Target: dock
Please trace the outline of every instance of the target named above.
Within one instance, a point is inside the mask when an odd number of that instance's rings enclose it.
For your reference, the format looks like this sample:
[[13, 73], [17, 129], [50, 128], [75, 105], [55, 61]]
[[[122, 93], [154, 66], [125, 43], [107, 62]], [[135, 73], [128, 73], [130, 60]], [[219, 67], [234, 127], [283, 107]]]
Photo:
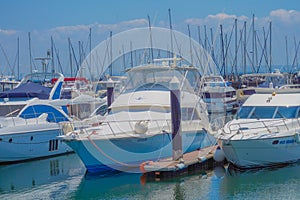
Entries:
[[171, 157], [157, 161], [153, 162], [148, 162], [143, 164], [141, 171], [143, 171], [147, 178], [151, 180], [152, 178], [156, 181], [160, 181], [162, 179], [172, 178], [177, 177], [183, 175], [187, 175], [192, 174], [206, 170], [211, 169], [215, 166], [220, 165], [224, 165], [225, 161], [221, 162], [216, 162], [213, 157], [215, 152], [217, 148], [217, 145], [203, 148], [202, 149], [183, 154], [183, 158], [175, 161]]

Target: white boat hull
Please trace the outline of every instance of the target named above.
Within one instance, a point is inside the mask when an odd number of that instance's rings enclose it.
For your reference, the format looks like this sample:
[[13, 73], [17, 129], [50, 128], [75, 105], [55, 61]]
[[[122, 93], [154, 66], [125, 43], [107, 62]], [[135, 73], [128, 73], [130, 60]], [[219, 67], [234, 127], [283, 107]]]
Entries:
[[16, 130], [16, 127], [13, 127], [16, 132], [6, 133], [13, 129], [11, 128], [4, 128], [0, 131], [6, 134], [0, 133], [0, 163], [5, 164], [3, 163], [21, 162], [19, 161], [31, 160], [46, 157], [54, 156], [67, 153], [74, 151], [56, 137], [60, 135], [61, 131], [58, 124], [44, 124], [42, 125], [31, 125], [27, 127], [23, 126]]
[[[86, 167], [88, 172], [95, 172], [111, 170], [128, 171], [133, 172], [139, 169], [140, 164], [146, 161], [156, 161], [163, 158], [172, 157], [172, 135], [167, 133], [161, 134], [161, 133], [151, 137], [147, 137], [123, 138], [95, 140], [91, 138], [78, 140], [63, 140], [71, 147], [72, 147], [82, 160]], [[212, 145], [214, 138], [205, 132], [204, 131], [197, 133], [182, 133], [182, 142], [183, 152], [189, 152], [203, 147]]]
[[298, 139], [297, 140], [297, 134], [291, 136], [262, 139], [235, 140], [222, 140], [222, 148], [227, 160], [236, 166], [240, 168], [246, 168], [263, 167], [283, 164], [297, 162], [300, 158], [300, 143]]

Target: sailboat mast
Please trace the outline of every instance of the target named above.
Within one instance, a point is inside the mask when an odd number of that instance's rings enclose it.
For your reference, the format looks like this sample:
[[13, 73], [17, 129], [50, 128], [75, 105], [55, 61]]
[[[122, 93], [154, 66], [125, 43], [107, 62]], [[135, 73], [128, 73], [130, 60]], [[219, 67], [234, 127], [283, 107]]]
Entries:
[[171, 14], [171, 10], [169, 7], [168, 11], [169, 15], [169, 20], [170, 32], [171, 46], [171, 57], [175, 56], [173, 54], [173, 40], [172, 25]]
[[252, 22], [252, 68], [254, 73], [255, 69], [255, 65], [254, 62], [255, 64], [254, 58], [255, 54], [254, 56], [255, 48], [254, 50], [255, 46], [255, 37], [254, 22], [254, 15], [253, 13]]
[[[286, 67], [288, 70], [288, 45], [287, 36], [285, 36], [286, 50]], [[292, 71], [292, 69], [289, 70]]]
[[269, 72], [272, 72], [272, 46], [271, 48], [272, 40], [272, 24], [271, 20], [269, 25], [270, 31], [270, 51], [269, 49], [270, 53], [270, 57], [269, 68]]
[[20, 48], [19, 41], [19, 36], [17, 39], [17, 80], [20, 80], [20, 69], [19, 54], [19, 46]]
[[28, 32], [29, 46], [29, 61], [30, 69], [30, 73], [32, 73], [32, 61], [31, 46], [31, 41], [30, 32]]
[[246, 31], [246, 21], [244, 21], [244, 48], [243, 52], [244, 50], [243, 54], [244, 53], [243, 57], [244, 61], [244, 75], [246, 72], [246, 57], [247, 59], [246, 54], [247, 49], [246, 51], [247, 46], [246, 48], [247, 43], [246, 40], [247, 42]]
[[221, 25], [220, 23], [220, 33], [221, 45], [222, 61], [222, 67], [220, 73], [221, 75], [222, 73], [223, 70], [223, 77], [224, 77], [226, 76], [225, 63], [224, 47], [223, 32], [222, 23]]
[[238, 48], [238, 38], [237, 40], [238, 36], [237, 23], [237, 19], [235, 19], [235, 61], [234, 59], [235, 73], [237, 74], [234, 74], [238, 77], [237, 62]]
[[110, 76], [112, 76], [112, 64], [113, 56], [112, 53], [113, 55], [112, 50], [112, 31], [110, 31]]
[[71, 43], [70, 38], [68, 38], [69, 48], [69, 55], [70, 65], [71, 77], [73, 77], [73, 73], [72, 58], [71, 47]]
[[51, 72], [54, 73], [55, 72], [54, 63], [54, 44], [52, 36], [51, 37], [51, 59], [52, 67]]

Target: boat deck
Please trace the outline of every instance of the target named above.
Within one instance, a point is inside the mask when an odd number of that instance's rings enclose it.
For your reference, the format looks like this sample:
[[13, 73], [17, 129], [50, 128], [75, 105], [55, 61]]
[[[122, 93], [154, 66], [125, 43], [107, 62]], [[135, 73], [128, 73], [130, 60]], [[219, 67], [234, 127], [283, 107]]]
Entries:
[[[212, 169], [215, 165], [219, 164], [214, 161], [213, 157], [215, 150], [216, 152], [217, 145], [213, 146], [207, 147], [198, 150], [183, 154], [183, 162], [179, 160], [174, 161], [171, 157], [154, 162], [149, 162], [145, 163], [141, 170], [145, 173], [148, 178], [153, 178], [157, 181], [161, 180], [160, 179], [176, 177], [185, 174], [191, 174], [208, 169]], [[221, 164], [224, 165], [223, 161]]]

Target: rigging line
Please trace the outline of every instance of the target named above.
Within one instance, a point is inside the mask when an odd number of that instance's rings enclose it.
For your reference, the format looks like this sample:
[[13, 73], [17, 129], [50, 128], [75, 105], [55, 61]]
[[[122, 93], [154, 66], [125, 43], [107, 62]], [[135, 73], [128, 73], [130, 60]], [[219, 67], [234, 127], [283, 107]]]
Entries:
[[79, 66], [75, 53], [73, 46], [71, 42], [71, 39], [70, 42], [70, 46], [72, 51], [73, 57], [75, 61], [77, 69], [77, 72], [79, 70]]
[[17, 63], [19, 58], [18, 57], [18, 53], [17, 51], [16, 55], [12, 69], [12, 75], [14, 75], [15, 71], [16, 63]]
[[[102, 65], [101, 70], [99, 74], [99, 75], [104, 73], [103, 69], [105, 68], [103, 67], [107, 59], [107, 63], [108, 62], [110, 62], [109, 59], [109, 49], [110, 51], [109, 44], [109, 40], [107, 37], [106, 42], [106, 46], [105, 53]], [[109, 64], [109, 63], [108, 64], [108, 68], [111, 64], [112, 66], [112, 63]], [[96, 67], [97, 69], [99, 68], [97, 67]]]
[[1, 43], [0, 42], [0, 46], [3, 53], [6, 61], [11, 71], [13, 71], [10, 63], [6, 53], [4, 50], [4, 49]]
[[295, 55], [293, 61], [292, 66], [294, 66], [296, 62], [298, 52], [299, 50], [300, 42], [299, 40], [296, 50]]
[[59, 57], [59, 53], [57, 48], [56, 47], [55, 43], [53, 41], [53, 46], [55, 53], [55, 54], [57, 58], [58, 64], [62, 73], [63, 75], [64, 73]]

